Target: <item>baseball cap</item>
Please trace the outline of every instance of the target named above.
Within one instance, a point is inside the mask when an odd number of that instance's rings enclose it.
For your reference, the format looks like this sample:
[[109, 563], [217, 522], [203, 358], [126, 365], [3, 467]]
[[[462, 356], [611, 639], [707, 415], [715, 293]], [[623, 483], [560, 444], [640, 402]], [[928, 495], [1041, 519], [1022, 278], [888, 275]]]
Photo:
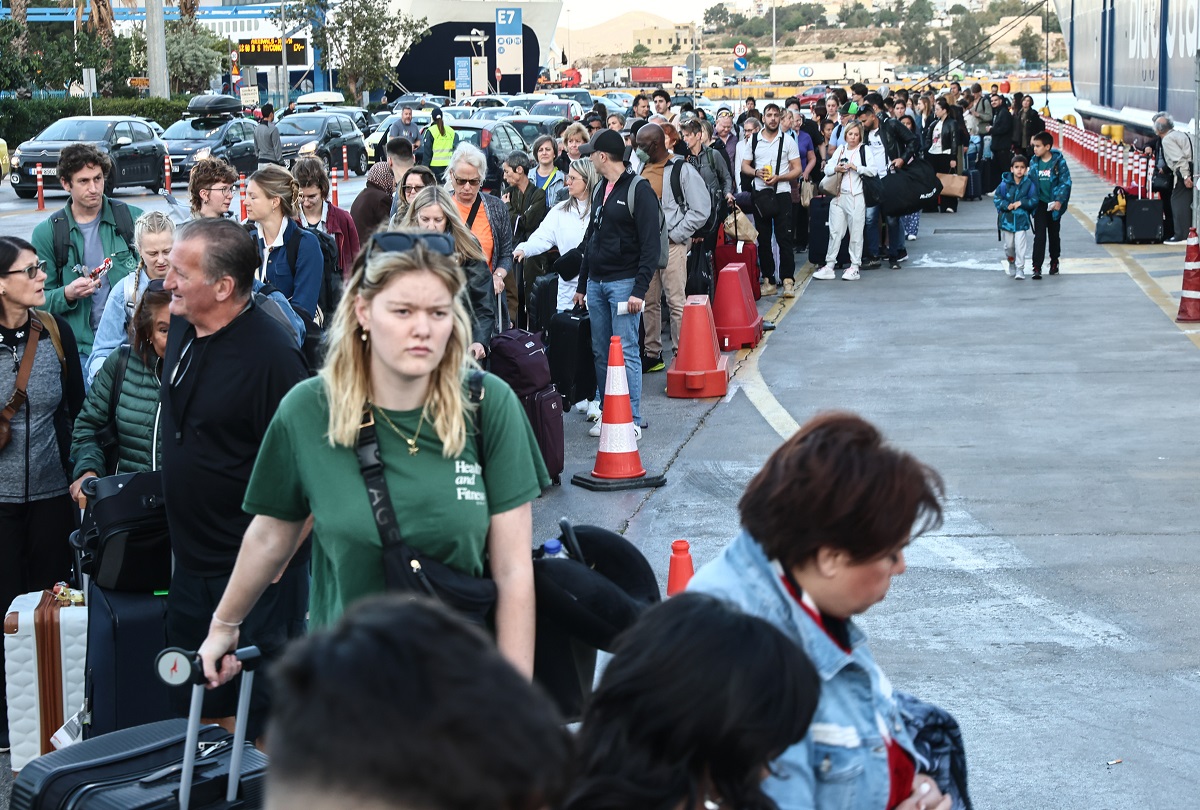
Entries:
[[594, 136], [589, 143], [581, 145], [579, 149], [580, 155], [589, 155], [595, 152], [601, 152], [614, 157], [619, 160], [623, 157], [625, 150], [624, 140], [620, 134], [613, 130], [603, 129]]
[[442, 110], [438, 107], [433, 107], [430, 112], [431, 117], [431, 121], [435, 121], [443, 118]]
[[849, 101], [841, 106], [839, 110], [839, 115], [849, 115], [853, 116], [859, 114], [860, 108], [857, 102]]

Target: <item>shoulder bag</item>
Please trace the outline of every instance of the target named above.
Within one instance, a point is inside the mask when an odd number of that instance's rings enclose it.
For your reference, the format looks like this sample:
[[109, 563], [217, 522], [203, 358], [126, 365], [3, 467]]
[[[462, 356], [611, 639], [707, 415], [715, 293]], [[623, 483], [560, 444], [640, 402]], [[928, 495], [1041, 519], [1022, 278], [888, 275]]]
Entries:
[[[762, 217], [773, 218], [781, 213], [780, 204], [778, 198], [778, 191], [772, 186], [765, 189], [757, 189], [753, 191], [752, 196], [755, 208]], [[774, 173], [778, 175], [782, 160], [785, 135], [781, 132], [778, 136], [778, 152]], [[752, 139], [751, 160], [751, 168], [755, 166], [758, 137], [756, 133]]]
[[[374, 518], [383, 546], [382, 557], [386, 590], [427, 596], [436, 599], [474, 623], [484, 625], [495, 607], [497, 591], [494, 581], [488, 577], [476, 577], [460, 572], [425, 554], [413, 549], [405, 543], [400, 533], [394, 507], [386, 481], [372, 412], [369, 407], [364, 412], [356, 448], [359, 465], [366, 484]], [[470, 379], [471, 398], [478, 403], [483, 401], [482, 372], [475, 372]], [[482, 438], [479, 430], [480, 420], [476, 420], [476, 444], [480, 449], [478, 462], [482, 466]]]
[[27, 387], [43, 327], [39, 320], [31, 316], [30, 321], [30, 332], [18, 371], [14, 390], [0, 414], [0, 451], [9, 445], [11, 439], [11, 421], [27, 400]]
[[[883, 188], [882, 181], [878, 176], [872, 175], [859, 174], [862, 185], [864, 197], [864, 202], [867, 207], [875, 207], [881, 204], [883, 196]], [[865, 145], [860, 145], [860, 153], [861, 165], [865, 165], [867, 161], [865, 150]]]
[[[832, 175], [827, 175], [821, 180], [819, 185], [822, 192], [829, 196], [835, 197], [840, 196], [841, 188], [841, 182], [844, 176], [835, 171]], [[840, 152], [837, 151], [828, 159], [833, 162], [839, 154], [844, 154], [844, 149], [839, 147]]]

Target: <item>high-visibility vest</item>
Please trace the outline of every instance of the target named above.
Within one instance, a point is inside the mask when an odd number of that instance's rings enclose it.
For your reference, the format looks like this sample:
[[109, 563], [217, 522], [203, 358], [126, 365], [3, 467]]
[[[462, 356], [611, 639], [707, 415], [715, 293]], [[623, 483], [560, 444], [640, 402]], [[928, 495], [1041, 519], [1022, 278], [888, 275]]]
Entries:
[[440, 135], [436, 126], [432, 124], [428, 131], [432, 134], [433, 143], [432, 154], [429, 166], [448, 166], [454, 149], [455, 132], [450, 126], [445, 126], [445, 133]]

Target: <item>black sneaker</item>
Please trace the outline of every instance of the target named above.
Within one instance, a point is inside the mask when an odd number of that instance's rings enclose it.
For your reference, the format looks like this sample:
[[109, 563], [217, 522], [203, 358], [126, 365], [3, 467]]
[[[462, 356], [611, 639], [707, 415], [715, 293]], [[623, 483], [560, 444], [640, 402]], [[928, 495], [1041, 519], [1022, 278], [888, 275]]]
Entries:
[[874, 259], [869, 259], [862, 264], [862, 269], [878, 269], [882, 266], [881, 261], [877, 258], [872, 258]]
[[1041, 269], [1039, 268], [1034, 268], [1031, 276], [1032, 280], [1041, 280], [1042, 276]]
[[891, 259], [889, 262], [890, 269], [897, 270], [901, 268], [901, 266], [898, 259]]
[[7, 725], [7, 718], [4, 718], [2, 726], [0, 726], [0, 753], [4, 753], [10, 751], [10, 742], [9, 731]]
[[898, 260], [901, 262], [907, 261], [908, 257], [909, 258], [907, 249], [900, 249]]
[[1058, 260], [1052, 259], [1050, 263], [1049, 270], [1049, 275], [1055, 275], [1059, 274], [1059, 265]]
[[665, 370], [665, 363], [661, 357], [656, 358], [648, 357], [643, 366], [643, 373], [653, 373], [660, 372]]

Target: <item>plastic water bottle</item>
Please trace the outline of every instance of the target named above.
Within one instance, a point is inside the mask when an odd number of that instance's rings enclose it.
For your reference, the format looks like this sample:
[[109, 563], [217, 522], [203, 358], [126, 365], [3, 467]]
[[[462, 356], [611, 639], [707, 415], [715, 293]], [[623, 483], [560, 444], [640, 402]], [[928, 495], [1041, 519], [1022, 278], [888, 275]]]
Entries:
[[569, 556], [558, 539], [549, 539], [545, 541], [543, 546], [544, 558], [554, 558], [569, 559]]

